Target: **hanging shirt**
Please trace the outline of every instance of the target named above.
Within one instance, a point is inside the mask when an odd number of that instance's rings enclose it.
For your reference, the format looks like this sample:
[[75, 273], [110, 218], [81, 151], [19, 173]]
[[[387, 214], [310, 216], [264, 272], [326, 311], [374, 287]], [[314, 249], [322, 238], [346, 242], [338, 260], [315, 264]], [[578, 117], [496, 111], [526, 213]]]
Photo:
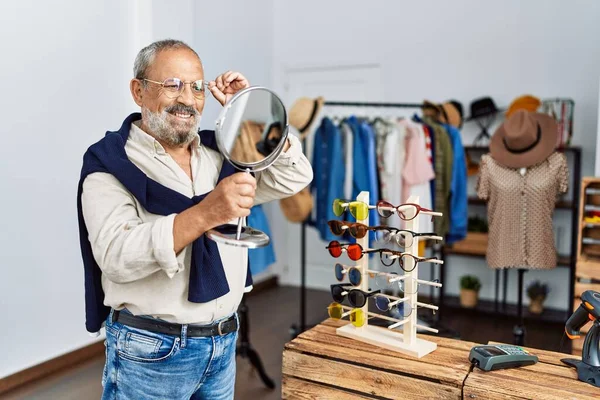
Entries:
[[345, 164], [346, 174], [345, 172], [344, 189], [343, 196], [340, 196], [346, 199], [350, 199], [352, 195], [353, 187], [353, 132], [351, 128], [348, 124], [342, 123], [340, 126], [341, 134], [344, 146]]
[[[430, 181], [435, 178], [435, 173], [432, 166], [429, 161], [425, 141], [425, 134], [422, 125], [416, 123], [408, 120], [403, 120], [398, 124], [407, 128], [407, 133], [405, 138], [406, 148], [405, 164], [402, 173], [403, 191], [404, 197], [402, 203], [407, 202], [410, 196], [419, 196], [419, 205], [426, 208], [431, 209]], [[420, 232], [431, 232], [433, 228], [431, 216], [423, 215], [419, 215]]]
[[465, 154], [461, 138], [460, 132], [456, 127], [445, 124], [441, 124], [448, 133], [453, 151], [453, 155], [452, 170], [450, 188], [450, 222], [449, 231], [446, 240], [446, 244], [451, 244], [466, 238], [467, 232], [468, 211], [467, 184], [467, 172]]
[[274, 249], [273, 237], [271, 234], [267, 217], [261, 205], [253, 206], [250, 214], [247, 218], [247, 226], [257, 229], [268, 235], [270, 239], [270, 243], [266, 246], [248, 250], [248, 259], [249, 261], [251, 274], [254, 276], [264, 271], [272, 264], [276, 261]]
[[499, 164], [489, 155], [482, 156], [477, 187], [478, 198], [488, 201], [488, 211], [489, 233], [487, 255], [487, 263], [492, 268], [517, 268], [550, 269], [556, 267], [557, 258], [553, 234], [553, 213], [558, 196], [568, 191], [568, 167], [565, 155], [555, 152], [541, 163], [527, 169], [523, 176], [518, 169], [508, 168]]
[[343, 197], [345, 173], [341, 133], [337, 126], [328, 118], [323, 118], [319, 127], [314, 135], [313, 158], [312, 164], [313, 166], [314, 178], [311, 184], [311, 191], [316, 200], [316, 207], [315, 217], [310, 219], [309, 224], [316, 227], [322, 240], [327, 241], [335, 240], [337, 237], [331, 233], [327, 222], [332, 219], [337, 219], [333, 212], [332, 206], [334, 199]]
[[[355, 200], [361, 191], [369, 191], [369, 200], [371, 205], [376, 204], [379, 200], [376, 166], [375, 133], [367, 123], [361, 123], [354, 117], [350, 117], [347, 121], [354, 133], [353, 166], [353, 187], [352, 200]], [[369, 226], [375, 226], [379, 225], [379, 214], [374, 210], [370, 210], [369, 215]], [[375, 232], [371, 231], [369, 234], [371, 241], [375, 239]]]
[[436, 179], [435, 180], [435, 211], [443, 213], [443, 216], [434, 218], [434, 231], [440, 236], [445, 237], [449, 230], [450, 220], [450, 191], [453, 161], [453, 152], [449, 137], [445, 129], [438, 123], [430, 117], [423, 117], [423, 121], [434, 130], [434, 167]]

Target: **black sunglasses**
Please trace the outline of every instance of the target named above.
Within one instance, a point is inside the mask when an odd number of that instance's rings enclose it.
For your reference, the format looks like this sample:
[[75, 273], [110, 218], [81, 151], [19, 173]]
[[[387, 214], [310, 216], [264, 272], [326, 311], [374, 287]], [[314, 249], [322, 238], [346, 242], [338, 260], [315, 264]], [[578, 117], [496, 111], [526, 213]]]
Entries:
[[352, 286], [345, 284], [335, 284], [331, 286], [331, 292], [333, 300], [339, 303], [343, 302], [344, 298], [347, 297], [350, 305], [356, 308], [361, 308], [366, 304], [367, 298], [372, 296], [381, 292], [381, 290], [372, 291], [367, 293], [359, 289], [350, 289]]

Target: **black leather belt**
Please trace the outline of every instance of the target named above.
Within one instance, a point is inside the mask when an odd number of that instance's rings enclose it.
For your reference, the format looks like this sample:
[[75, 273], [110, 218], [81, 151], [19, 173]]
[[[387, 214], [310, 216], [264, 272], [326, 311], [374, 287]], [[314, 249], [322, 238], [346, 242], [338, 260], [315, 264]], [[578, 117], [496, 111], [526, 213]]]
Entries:
[[[181, 336], [182, 329], [183, 325], [149, 318], [140, 317], [114, 310], [112, 320], [112, 322], [119, 322], [123, 324], [134, 328], [175, 336]], [[221, 336], [236, 331], [238, 327], [237, 320], [233, 314], [231, 317], [218, 323], [204, 326], [194, 325], [187, 325], [187, 331], [186, 335], [189, 337], [200, 337]]]

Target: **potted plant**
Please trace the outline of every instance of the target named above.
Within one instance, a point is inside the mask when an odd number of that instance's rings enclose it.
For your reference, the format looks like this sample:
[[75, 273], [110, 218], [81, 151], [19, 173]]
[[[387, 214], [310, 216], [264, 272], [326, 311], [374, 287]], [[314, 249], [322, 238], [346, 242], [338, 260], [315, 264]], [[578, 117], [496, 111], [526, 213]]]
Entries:
[[527, 294], [530, 300], [529, 307], [529, 311], [534, 314], [541, 314], [543, 311], [543, 304], [547, 295], [549, 291], [548, 285], [537, 280], [530, 283], [527, 287]]
[[473, 308], [477, 305], [478, 299], [478, 293], [481, 287], [481, 284], [479, 278], [473, 275], [466, 275], [461, 277], [460, 284], [461, 289], [460, 292], [460, 303], [462, 307], [469, 308]]

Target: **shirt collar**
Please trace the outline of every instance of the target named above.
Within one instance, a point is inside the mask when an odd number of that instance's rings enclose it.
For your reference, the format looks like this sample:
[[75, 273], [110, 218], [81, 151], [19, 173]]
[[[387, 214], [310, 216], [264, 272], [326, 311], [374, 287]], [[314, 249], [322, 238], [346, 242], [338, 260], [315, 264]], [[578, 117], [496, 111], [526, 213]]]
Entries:
[[[141, 145], [145, 148], [152, 154], [156, 154], [163, 155], [167, 153], [161, 143], [152, 136], [141, 129], [141, 120], [136, 120], [131, 125], [129, 139]], [[190, 147], [196, 151], [200, 148], [201, 144], [200, 136], [197, 134], [192, 143]]]

